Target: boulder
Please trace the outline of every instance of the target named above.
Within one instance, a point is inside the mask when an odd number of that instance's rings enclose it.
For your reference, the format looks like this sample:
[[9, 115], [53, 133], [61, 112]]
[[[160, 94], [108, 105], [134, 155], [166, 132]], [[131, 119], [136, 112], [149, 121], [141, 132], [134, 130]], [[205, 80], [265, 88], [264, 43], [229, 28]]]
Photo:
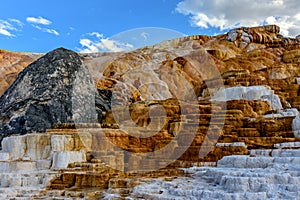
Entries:
[[[55, 124], [66, 123], [88, 123], [97, 122], [97, 119], [101, 119], [102, 111], [109, 108], [100, 95], [98, 95], [91, 76], [88, 70], [84, 65], [77, 53], [63, 48], [58, 48], [48, 53], [27, 67], [19, 74], [17, 79], [3, 95], [0, 99], [0, 141], [5, 137], [14, 134], [25, 134], [31, 132], [42, 132], [50, 128]], [[95, 101], [99, 108], [95, 109]]]
[[278, 35], [280, 31], [280, 27], [279, 27], [275, 25], [269, 25], [265, 26], [261, 26], [248, 28], [243, 27], [230, 30], [227, 34], [226, 36], [226, 40], [232, 42], [233, 42], [240, 48], [244, 48], [250, 44], [252, 42], [262, 44], [270, 44], [279, 42], [279, 38], [276, 36]]

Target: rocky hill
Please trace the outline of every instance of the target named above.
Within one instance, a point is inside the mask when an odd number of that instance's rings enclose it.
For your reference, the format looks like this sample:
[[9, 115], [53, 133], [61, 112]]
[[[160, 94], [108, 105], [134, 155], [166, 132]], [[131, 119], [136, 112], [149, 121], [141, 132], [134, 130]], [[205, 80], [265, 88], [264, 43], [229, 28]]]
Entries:
[[[255, 199], [264, 198], [295, 198], [300, 196], [295, 191], [298, 175], [290, 181], [276, 179], [274, 169], [280, 170], [287, 166], [286, 170], [295, 175], [298, 169], [286, 164], [291, 160], [297, 164], [300, 133], [300, 119], [299, 115], [300, 103], [300, 38], [283, 38], [277, 25], [256, 27], [244, 27], [231, 30], [226, 34], [215, 36], [196, 35], [167, 41], [128, 52], [80, 54], [61, 48], [52, 51], [45, 55], [32, 55], [0, 51], [1, 84], [3, 93], [0, 99], [0, 132], [3, 150], [0, 154], [0, 165], [19, 166], [20, 162], [28, 162], [33, 166], [38, 166], [53, 178], [47, 182], [40, 174], [35, 176], [44, 182], [34, 193], [37, 199], [51, 194], [59, 196], [63, 194], [83, 198], [99, 198], [99, 195], [131, 196], [135, 198], [172, 198], [180, 193], [197, 198], [233, 198], [232, 192], [239, 193], [236, 198], [250, 196]], [[204, 166], [218, 166], [218, 168], [199, 170], [192, 177], [192, 182], [204, 178], [198, 186], [190, 185], [191, 190], [174, 190], [177, 181], [170, 182], [172, 190], [158, 180], [154, 180], [163, 186], [159, 192], [147, 181], [145, 185], [135, 187], [144, 177], [172, 177], [184, 174], [178, 167]], [[237, 171], [244, 166], [248, 168], [259, 168], [258, 171], [245, 175], [243, 171]], [[253, 178], [268, 173], [269, 183], [277, 186], [272, 187], [262, 180]], [[38, 169], [33, 167], [24, 172], [19, 172], [21, 177], [32, 177], [29, 171]], [[201, 193], [192, 193], [202, 187], [209, 188]], [[90, 189], [95, 188], [109, 189], [98, 193]], [[16, 145], [23, 146], [21, 151], [14, 149]], [[142, 192], [149, 189], [154, 194], [146, 194]], [[81, 191], [72, 193], [70, 187]], [[260, 187], [253, 187], [253, 183], [259, 183]], [[22, 137], [10, 135], [28, 134]], [[266, 165], [260, 166], [261, 158]], [[10, 177], [2, 180], [15, 181]], [[274, 194], [275, 189], [283, 194]], [[185, 182], [187, 178], [182, 178], [179, 182]], [[219, 179], [211, 184], [212, 179]], [[292, 188], [287, 191], [283, 187]], [[13, 173], [8, 170], [4, 173]], [[241, 190], [238, 185], [244, 186]]]
[[[98, 116], [95, 110], [89, 108], [89, 99], [93, 99], [92, 103], [95, 105], [95, 99], [99, 102], [101, 102], [100, 98], [95, 97], [96, 89], [92, 82], [92, 78], [87, 70], [84, 66], [79, 56], [74, 52], [61, 48], [59, 48], [43, 56], [20, 72], [16, 80], [3, 95], [0, 101], [1, 123], [0, 130], [1, 134], [0, 139], [8, 135], [17, 134], [25, 134], [29, 132], [44, 132], [55, 124], [70, 123], [96, 123]], [[74, 116], [72, 111], [79, 113], [81, 115]], [[75, 109], [71, 109], [77, 105], [80, 105]], [[85, 109], [83, 112], [81, 104]], [[76, 88], [76, 84], [81, 86]]]

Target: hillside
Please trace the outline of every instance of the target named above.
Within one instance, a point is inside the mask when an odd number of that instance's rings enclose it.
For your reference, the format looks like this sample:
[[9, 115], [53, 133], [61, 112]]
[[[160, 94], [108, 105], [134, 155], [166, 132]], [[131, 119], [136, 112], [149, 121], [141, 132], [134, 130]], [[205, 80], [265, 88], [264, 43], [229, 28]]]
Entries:
[[[0, 96], [0, 137], [2, 141], [2, 150], [0, 154], [0, 164], [13, 167], [12, 171], [6, 167], [3, 173], [17, 172], [22, 177], [31, 177], [33, 172], [45, 169], [48, 179], [37, 173], [34, 177], [42, 181], [44, 185], [39, 184], [32, 193], [37, 199], [48, 196], [53, 192], [53, 196], [66, 195], [94, 199], [107, 195], [138, 198], [174, 198], [180, 194], [197, 198], [213, 198], [218, 199], [233, 198], [232, 193], [237, 192], [236, 198], [243, 198], [249, 194], [252, 199], [297, 198], [296, 186], [299, 176], [297, 165], [299, 160], [300, 122], [300, 38], [287, 38], [280, 35], [280, 27], [273, 25], [257, 27], [244, 27], [231, 30], [226, 34], [215, 36], [194, 35], [162, 42], [153, 46], [147, 46], [130, 52], [81, 54], [62, 48], [56, 49], [46, 54], [14, 53], [0, 50]], [[294, 175], [296, 180], [283, 176], [276, 179], [276, 170], [285, 170]], [[175, 190], [175, 185], [185, 183], [190, 189]], [[184, 171], [178, 168], [199, 167], [184, 170], [192, 176], [184, 177]], [[269, 182], [256, 178], [267, 174]], [[161, 191], [151, 184], [161, 184]], [[163, 176], [165, 180], [149, 179]], [[28, 167], [20, 168], [23, 162], [27, 163]], [[217, 168], [200, 168], [202, 166], [212, 166]], [[205, 192], [200, 193], [192, 193], [201, 189]], [[15, 179], [11, 177], [5, 178], [11, 182]], [[243, 168], [254, 170], [248, 173]], [[17, 150], [14, 146], [20, 146], [22, 150]], [[165, 184], [168, 179], [170, 187]], [[274, 194], [279, 190], [282, 194]], [[177, 175], [182, 177], [176, 180]]]

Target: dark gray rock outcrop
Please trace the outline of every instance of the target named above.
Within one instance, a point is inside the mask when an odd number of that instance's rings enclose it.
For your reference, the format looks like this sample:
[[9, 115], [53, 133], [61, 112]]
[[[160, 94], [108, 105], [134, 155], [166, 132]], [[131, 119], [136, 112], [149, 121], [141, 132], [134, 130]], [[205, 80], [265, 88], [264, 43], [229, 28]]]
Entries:
[[[102, 119], [102, 113], [110, 108], [106, 101], [99, 95], [87, 68], [84, 65], [77, 53], [63, 48], [60, 48], [48, 53], [30, 65], [21, 72], [16, 80], [0, 99], [0, 141], [5, 137], [14, 134], [25, 134], [29, 132], [41, 132], [52, 127], [54, 124], [67, 123], [94, 123]], [[95, 106], [97, 103], [97, 109]]]

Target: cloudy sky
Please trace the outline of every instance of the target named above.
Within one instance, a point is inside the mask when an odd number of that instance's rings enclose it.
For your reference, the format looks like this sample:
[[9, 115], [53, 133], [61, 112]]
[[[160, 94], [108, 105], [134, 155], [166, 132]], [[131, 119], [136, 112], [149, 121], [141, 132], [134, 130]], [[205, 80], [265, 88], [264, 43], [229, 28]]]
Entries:
[[142, 46], [185, 35], [203, 34], [212, 35], [223, 33], [233, 28], [241, 26], [254, 26], [268, 24], [278, 24], [281, 28], [281, 34], [292, 37], [300, 34], [300, 4], [298, 0], [150, 0], [84, 0], [53, 0], [49, 1], [33, 0], [10, 0], [1, 2], [0, 23], [0, 48], [12, 51], [41, 52], [46, 52], [61, 46], [77, 51], [85, 52], [108, 51], [119, 51], [132, 49]]

